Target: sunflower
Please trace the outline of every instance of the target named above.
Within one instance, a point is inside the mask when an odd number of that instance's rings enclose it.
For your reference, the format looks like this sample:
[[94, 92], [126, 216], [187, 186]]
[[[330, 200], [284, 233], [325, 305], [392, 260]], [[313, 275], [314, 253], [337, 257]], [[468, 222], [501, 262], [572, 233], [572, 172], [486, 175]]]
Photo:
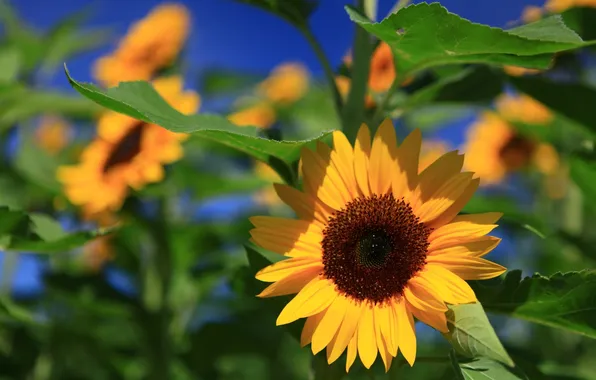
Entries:
[[545, 9], [552, 13], [560, 13], [565, 11], [568, 9], [576, 7], [596, 7], [596, 0], [548, 0], [545, 5]]
[[[110, 111], [102, 115], [98, 123], [98, 137], [87, 146], [83, 152], [79, 164], [59, 168], [57, 175], [59, 180], [64, 184], [66, 195], [72, 203], [83, 207], [83, 212], [89, 216], [108, 210], [114, 211], [119, 209], [130, 188], [139, 189], [149, 183], [160, 181], [164, 176], [163, 165], [178, 160], [183, 154], [181, 143], [188, 135], [171, 132], [157, 125], [143, 122], [115, 112]], [[155, 90], [173, 107], [183, 114], [190, 114], [196, 112], [199, 106], [199, 96], [191, 91], [183, 91], [181, 77], [157, 78], [153, 83]]]
[[61, 151], [68, 143], [71, 138], [72, 130], [71, 126], [69, 125], [67, 121], [60, 117], [52, 115], [43, 116], [35, 134], [37, 145], [41, 147], [45, 151], [52, 155], [54, 155]]
[[298, 293], [278, 315], [277, 325], [284, 325], [306, 317], [301, 339], [302, 346], [310, 343], [314, 354], [326, 348], [328, 362], [333, 363], [347, 348], [347, 372], [358, 355], [365, 367], [370, 368], [379, 354], [387, 371], [399, 350], [411, 366], [415, 362], [416, 352], [415, 318], [443, 332], [448, 331], [445, 313], [448, 304], [476, 303], [475, 293], [465, 281], [493, 278], [503, 273], [505, 268], [482, 258], [501, 241], [486, 234], [493, 230], [501, 214], [457, 215], [477, 189], [479, 181], [469, 172], [460, 173], [464, 158], [455, 151], [445, 154], [419, 174], [418, 167], [421, 139], [420, 130], [415, 130], [398, 147], [394, 127], [389, 119], [382, 123], [372, 141], [368, 127], [362, 125], [353, 148], [342, 132], [333, 132], [334, 149], [320, 142], [315, 151], [302, 150], [304, 191], [279, 184], [275, 186], [279, 197], [296, 212], [299, 220], [261, 216], [252, 218], [251, 242], [287, 258], [259, 271], [255, 278], [265, 282], [274, 282], [258, 295], [268, 297]]
[[274, 68], [268, 77], [257, 86], [257, 93], [266, 99], [274, 103], [287, 105], [293, 103], [302, 98], [308, 89], [309, 81], [309, 77], [307, 69], [301, 64], [293, 62], [282, 64]]
[[173, 4], [161, 4], [155, 8], [142, 20], [133, 25], [120, 43], [116, 51], [111, 55], [99, 59], [94, 68], [94, 74], [97, 80], [107, 86], [112, 86], [121, 81], [140, 80], [148, 80], [156, 71], [171, 65], [180, 52], [188, 36], [190, 25], [190, 19], [188, 11], [183, 5]]
[[466, 153], [465, 167], [475, 172], [487, 186], [501, 183], [508, 173], [534, 166], [541, 172], [548, 175], [556, 173], [559, 167], [559, 158], [557, 152], [551, 145], [535, 141], [529, 137], [517, 132], [510, 122], [521, 122], [535, 125], [541, 129], [552, 120], [552, 115], [548, 109], [534, 100], [525, 96], [514, 97], [506, 96], [498, 99], [496, 103], [498, 113], [490, 111], [483, 112], [479, 118], [468, 130], [465, 144], [463, 149]]
[[270, 128], [276, 121], [277, 116], [275, 108], [271, 104], [270, 102], [265, 101], [261, 101], [239, 110], [228, 115], [227, 117], [229, 121], [238, 126], [255, 126], [259, 128]]

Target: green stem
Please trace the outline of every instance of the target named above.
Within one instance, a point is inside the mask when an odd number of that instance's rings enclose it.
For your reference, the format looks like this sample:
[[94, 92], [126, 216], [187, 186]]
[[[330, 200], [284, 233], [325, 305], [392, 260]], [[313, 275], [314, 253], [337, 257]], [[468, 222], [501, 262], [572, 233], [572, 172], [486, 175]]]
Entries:
[[172, 347], [172, 341], [170, 335], [170, 326], [172, 318], [172, 314], [169, 306], [168, 297], [171, 283], [173, 266], [167, 234], [167, 220], [168, 212], [165, 199], [159, 200], [159, 213], [158, 218], [153, 225], [153, 231], [156, 247], [149, 259], [150, 270], [145, 272], [156, 274], [156, 279], [159, 283], [159, 296], [158, 308], [151, 310], [147, 310], [147, 335], [149, 347], [148, 348], [149, 379], [161, 380], [170, 378], [173, 352]]
[[396, 2], [396, 3], [389, 12], [388, 15], [388, 16], [396, 12], [402, 8], [406, 7], [410, 2], [410, 0], [400, 0]]
[[343, 105], [343, 101], [340, 93], [337, 87], [335, 79], [335, 73], [321, 45], [307, 25], [299, 27], [299, 29], [308, 41], [316, 55], [323, 69], [329, 85], [331, 89], [333, 96], [335, 108], [338, 116], [341, 116], [341, 112]]
[[394, 93], [399, 87], [399, 82], [397, 78], [396, 78], [386, 93], [381, 102], [376, 109], [373, 118], [373, 125], [376, 126], [381, 122], [384, 117], [384, 113], [390, 100]]
[[0, 295], [5, 295], [10, 296], [11, 292], [12, 284], [14, 278], [14, 274], [18, 263], [18, 253], [9, 251], [5, 251], [4, 253], [2, 271], [0, 275]]
[[[344, 132], [347, 137], [351, 142], [355, 141], [358, 131], [365, 117], [365, 99], [370, 66], [370, 60], [372, 53], [372, 46], [369, 34], [362, 28], [356, 25], [353, 53], [354, 58], [353, 60], [351, 84], [346, 105], [342, 110], [342, 124]], [[362, 13], [364, 6], [364, 0], [357, 0], [357, 10]]]

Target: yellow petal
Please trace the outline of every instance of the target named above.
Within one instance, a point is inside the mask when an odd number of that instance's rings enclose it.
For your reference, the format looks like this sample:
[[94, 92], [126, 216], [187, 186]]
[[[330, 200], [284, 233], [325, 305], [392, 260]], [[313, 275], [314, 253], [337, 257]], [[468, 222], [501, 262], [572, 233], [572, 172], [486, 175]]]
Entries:
[[460, 172], [462, 168], [464, 160], [464, 156], [458, 154], [458, 151], [452, 151], [442, 156], [420, 173], [418, 180], [418, 185], [416, 190], [418, 195], [422, 201], [428, 200], [435, 191]]
[[348, 299], [348, 303], [345, 316], [333, 342], [328, 347], [327, 358], [329, 365], [339, 358], [355, 335], [362, 312], [362, 304], [357, 304]]
[[315, 355], [328, 345], [336, 334], [345, 316], [348, 305], [348, 301], [342, 294], [333, 301], [325, 313], [314, 333], [311, 346], [313, 354]]
[[360, 322], [358, 328], [358, 353], [363, 364], [366, 368], [370, 368], [374, 362], [377, 356], [377, 347], [374, 322], [374, 318], [372, 306], [368, 305], [364, 305]]
[[371, 140], [369, 128], [364, 124], [362, 124], [357, 135], [354, 150], [354, 173], [361, 192], [365, 197], [371, 195], [368, 177], [369, 161], [371, 150]]
[[[375, 323], [380, 329], [384, 341], [383, 344], [387, 351], [392, 356], [397, 356], [397, 337], [396, 324], [394, 316], [394, 307], [390, 304], [383, 307], [375, 307]], [[379, 350], [381, 353], [381, 346], [379, 346]], [[378, 337], [376, 342], [379, 343]]]
[[413, 318], [411, 314], [406, 308], [404, 299], [394, 304], [395, 312], [397, 321], [398, 339], [399, 340], [398, 344], [403, 356], [410, 365], [411, 366], [413, 365], [416, 357], [416, 339]]
[[378, 350], [382, 360], [385, 367], [387, 373], [389, 369], [393, 358], [390, 353], [385, 339], [382, 333], [382, 327], [377, 318], [379, 315], [382, 319], [382, 313], [378, 313], [383, 308], [374, 307], [375, 331], [375, 336]]
[[443, 333], [447, 333], [449, 330], [447, 325], [447, 321], [446, 317], [445, 312], [443, 312], [432, 310], [421, 310], [409, 305], [408, 309], [413, 315], [415, 317], [422, 322], [430, 326]]
[[432, 256], [427, 259], [428, 263], [439, 265], [465, 280], [483, 280], [493, 278], [498, 276], [505, 272], [506, 268], [500, 265], [482, 258], [463, 255], [448, 255]]
[[463, 243], [438, 249], [431, 249], [429, 244], [428, 257], [446, 255], [467, 255], [475, 257], [480, 257], [485, 255], [491, 251], [500, 243], [501, 239], [491, 236], [487, 236], [476, 239], [478, 240]]
[[417, 280], [422, 285], [430, 289], [439, 296], [446, 302], [452, 304], [459, 304], [476, 302], [476, 298], [474, 292], [466, 282], [452, 272], [438, 265], [437, 264], [427, 264]]
[[[322, 233], [319, 226], [308, 221], [279, 218], [266, 219], [270, 217], [253, 217], [249, 220], [258, 227], [250, 231], [251, 238], [256, 244], [268, 250], [284, 255], [292, 257], [303, 256], [308, 256], [321, 257], [321, 247]], [[271, 220], [277, 221], [269, 225]]]
[[399, 147], [397, 154], [397, 159], [399, 170], [405, 173], [405, 177], [407, 181], [407, 186], [410, 191], [414, 191], [418, 183], [418, 168], [422, 138], [421, 133], [419, 129], [415, 129], [407, 136]]
[[396, 172], [397, 142], [395, 133], [395, 129], [390, 119], [385, 119], [379, 127], [375, 135], [372, 145], [372, 150], [370, 155], [369, 172], [369, 182], [372, 193], [379, 194], [386, 194], [391, 187], [392, 177], [390, 173]]
[[300, 219], [309, 220], [316, 219], [320, 224], [325, 224], [333, 212], [333, 210], [312, 196], [287, 185], [279, 184], [273, 184], [277, 194], [282, 201], [291, 207]]
[[307, 318], [301, 333], [300, 342], [301, 347], [304, 347], [310, 343], [312, 339], [313, 334], [316, 328], [320, 322], [326, 311], [324, 311], [317, 314], [311, 316]]
[[342, 208], [350, 199], [350, 195], [335, 167], [331, 163], [330, 157], [324, 157], [305, 148], [302, 152], [304, 186], [305, 192], [318, 198], [329, 206], [337, 210]]
[[439, 188], [435, 192], [427, 201], [422, 204], [418, 210], [417, 214], [422, 222], [427, 223], [436, 219], [456, 202], [463, 193], [470, 183], [472, 179], [473, 173], [466, 172], [464, 173], [460, 173], [448, 180]]
[[258, 280], [266, 282], [273, 282], [277, 281], [308, 268], [313, 267], [323, 268], [322, 262], [317, 258], [307, 256], [303, 257], [292, 258], [279, 261], [260, 270], [255, 276]]
[[348, 345], [346, 363], [346, 372], [348, 372], [355, 360], [357, 355], [358, 335], [358, 328], [356, 328], [356, 329], [353, 336]]
[[357, 184], [354, 172], [354, 153], [353, 149], [345, 135], [340, 131], [335, 131], [333, 134], [333, 140], [334, 148], [331, 154], [331, 160], [333, 164], [343, 180], [345, 185], [352, 197], [352, 199], [359, 195], [358, 184]]
[[477, 178], [472, 180], [459, 197], [453, 204], [438, 217], [434, 220], [428, 223], [428, 226], [432, 228], [437, 228], [452, 221], [473, 196], [477, 189], [479, 185], [479, 179]]
[[322, 272], [322, 267], [312, 266], [300, 271], [295, 272], [291, 275], [273, 283], [266, 288], [259, 294], [257, 296], [262, 298], [278, 296], [298, 293], [305, 286]]
[[431, 290], [427, 290], [426, 288], [416, 281], [417, 277], [415, 277], [408, 282], [408, 286], [404, 287], [404, 295], [407, 302], [416, 308], [422, 310], [433, 310], [442, 312], [446, 312], [447, 308], [438, 295], [434, 294]]
[[315, 278], [304, 287], [283, 309], [277, 319], [276, 323], [278, 326], [290, 323], [298, 319], [310, 316], [318, 313], [326, 309], [334, 300], [337, 296], [335, 289], [335, 285], [330, 281], [325, 279]]
[[448, 224], [443, 225], [432, 232], [429, 237], [430, 244], [428, 250], [430, 251], [451, 246], [466, 241], [470, 241], [488, 234], [498, 225], [494, 224], [502, 215], [502, 213], [484, 213], [486, 214], [464, 215], [458, 215]]

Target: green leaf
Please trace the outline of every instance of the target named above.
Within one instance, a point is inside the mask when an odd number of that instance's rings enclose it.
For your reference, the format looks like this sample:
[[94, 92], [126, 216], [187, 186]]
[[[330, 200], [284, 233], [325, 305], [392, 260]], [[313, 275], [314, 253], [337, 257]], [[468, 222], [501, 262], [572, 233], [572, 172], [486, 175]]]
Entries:
[[20, 63], [20, 52], [15, 48], [5, 48], [0, 51], [0, 82], [8, 83], [13, 82], [16, 80], [19, 73]]
[[444, 335], [450, 342], [455, 350], [461, 354], [470, 358], [485, 357], [493, 359], [512, 367], [514, 366], [513, 361], [503, 347], [499, 339], [491, 325], [481, 304], [475, 303], [473, 304], [450, 305], [446, 315], [449, 328], [449, 332]]
[[263, 75], [257, 75], [222, 69], [213, 69], [205, 72], [201, 77], [202, 82], [201, 89], [201, 94], [204, 96], [209, 96], [234, 93], [248, 89], [254, 86], [263, 79]]
[[527, 376], [526, 376], [518, 370], [511, 370], [500, 363], [486, 358], [482, 358], [469, 362], [463, 362], [459, 364], [464, 380], [528, 380]]
[[586, 202], [596, 202], [596, 163], [587, 161], [579, 157], [574, 156], [569, 158], [569, 168], [571, 177], [577, 186], [581, 189], [585, 196]]
[[566, 25], [567, 25], [579, 34], [585, 41], [596, 40], [596, 9], [588, 7], [574, 7], [565, 11], [561, 15]]
[[519, 227], [527, 230], [542, 238], [547, 235], [547, 227], [545, 223], [534, 215], [527, 212], [522, 211], [517, 203], [511, 199], [506, 197], [502, 197], [475, 195], [464, 207], [462, 210], [463, 213], [475, 214], [489, 212], [500, 212], [504, 214], [500, 221], [509, 225]]
[[596, 120], [593, 116], [593, 104], [596, 104], [596, 89], [579, 83], [561, 83], [552, 81], [542, 77], [528, 77], [510, 77], [509, 80], [517, 89], [532, 97], [554, 111], [582, 125], [593, 134], [596, 134]]
[[96, 237], [106, 235], [112, 233], [116, 228], [101, 229], [96, 231], [83, 231], [71, 233], [67, 233], [63, 231], [58, 222], [43, 214], [28, 214], [22, 211], [14, 210], [10, 210], [6, 207], [0, 205], [0, 249], [5, 250], [19, 252], [50, 253], [65, 252], [83, 245]]
[[56, 156], [50, 155], [36, 145], [32, 137], [27, 136], [20, 145], [15, 157], [14, 166], [15, 171], [28, 180], [55, 194], [59, 194], [62, 190], [62, 186], [56, 178], [56, 171], [61, 163]]
[[[459, 365], [458, 359], [455, 350], [451, 349], [449, 353], [450, 362], [451, 364], [451, 368], [454, 374], [455, 375], [454, 380], [466, 380]], [[446, 379], [449, 377], [445, 376], [444, 378]]]
[[483, 66], [480, 66], [463, 69], [452, 75], [442, 78], [434, 83], [423, 88], [410, 95], [403, 107], [407, 109], [421, 106], [432, 102], [443, 103], [489, 103], [502, 92], [503, 86], [503, 80], [501, 75], [495, 71]]
[[289, 1], [285, 0], [235, 0], [238, 2], [252, 5], [258, 7], [283, 18], [292, 24], [299, 26], [303, 26], [306, 25], [308, 19], [318, 6], [318, 0], [293, 0]]
[[100, 111], [100, 107], [86, 99], [65, 94], [57, 91], [37, 90], [21, 87], [11, 88], [11, 91], [3, 92], [0, 88], [0, 129], [13, 126], [15, 124], [43, 114], [51, 113], [66, 116], [81, 118], [91, 118]]
[[378, 23], [373, 23], [350, 8], [346, 8], [351, 19], [372, 34], [390, 45], [394, 53], [396, 69], [401, 77], [407, 77], [412, 73], [429, 67], [454, 63], [483, 63], [500, 65], [504, 64], [535, 68], [547, 68], [550, 62], [548, 54], [580, 47], [586, 45], [577, 34], [565, 26], [559, 16], [554, 16], [507, 31], [471, 22], [449, 12], [438, 3], [421, 3], [403, 8]]
[[579, 272], [557, 273], [549, 277], [538, 274], [522, 279], [521, 270], [514, 270], [496, 279], [480, 282], [471, 282], [478, 298], [489, 312], [500, 313], [551, 327], [562, 329], [596, 339], [596, 308], [595, 304], [596, 284], [596, 270], [584, 270]]
[[91, 84], [85, 84], [79, 83], [71, 78], [65, 66], [66, 74], [71, 85], [84, 96], [107, 108], [143, 121], [159, 125], [173, 132], [182, 133], [193, 133], [194, 137], [219, 143], [236, 149], [264, 162], [269, 163], [272, 157], [283, 161], [288, 165], [298, 160], [301, 149], [305, 146], [312, 146], [318, 140], [330, 136], [331, 132], [323, 133], [314, 139], [298, 141], [277, 141], [254, 137], [257, 131], [253, 128], [241, 127], [236, 126], [223, 117], [216, 115], [203, 114], [195, 115], [184, 115], [171, 107], [153, 88], [148, 82], [141, 81], [120, 83], [119, 86], [103, 90]]

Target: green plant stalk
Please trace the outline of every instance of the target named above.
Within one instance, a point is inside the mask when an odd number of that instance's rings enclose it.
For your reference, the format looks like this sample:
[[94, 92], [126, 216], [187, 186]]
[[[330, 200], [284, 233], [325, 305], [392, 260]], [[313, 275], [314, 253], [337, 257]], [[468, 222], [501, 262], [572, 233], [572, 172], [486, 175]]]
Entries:
[[368, 18], [373, 21], [376, 21], [376, 17], [378, 12], [378, 1], [376, 0], [365, 0], [364, 5], [365, 13]]
[[0, 295], [10, 296], [12, 286], [12, 282], [14, 278], [14, 274], [17, 266], [18, 260], [18, 253], [9, 251], [5, 251], [4, 256], [2, 270], [0, 276]]
[[[356, 25], [356, 30], [353, 51], [354, 56], [352, 70], [352, 74], [350, 90], [347, 101], [342, 110], [341, 118], [342, 122], [343, 130], [350, 142], [354, 142], [361, 124], [364, 120], [365, 112], [365, 98], [370, 67], [370, 60], [372, 53], [372, 46], [369, 35], [365, 30]], [[357, 5], [358, 11], [362, 12], [364, 5], [363, 0], [358, 0]], [[376, 126], [368, 126], [373, 128]]]
[[325, 53], [321, 45], [308, 26], [304, 25], [305, 26], [299, 26], [298, 28], [304, 36], [311, 46], [322, 67], [330, 88], [331, 89], [335, 107], [338, 116], [341, 116], [341, 112], [343, 107], [343, 101], [335, 80], [335, 74], [330, 62]]
[[372, 123], [375, 127], [382, 121], [385, 116], [384, 112], [393, 94], [399, 87], [398, 77], [396, 78], [386, 93], [382, 101], [377, 107], [373, 116]]

